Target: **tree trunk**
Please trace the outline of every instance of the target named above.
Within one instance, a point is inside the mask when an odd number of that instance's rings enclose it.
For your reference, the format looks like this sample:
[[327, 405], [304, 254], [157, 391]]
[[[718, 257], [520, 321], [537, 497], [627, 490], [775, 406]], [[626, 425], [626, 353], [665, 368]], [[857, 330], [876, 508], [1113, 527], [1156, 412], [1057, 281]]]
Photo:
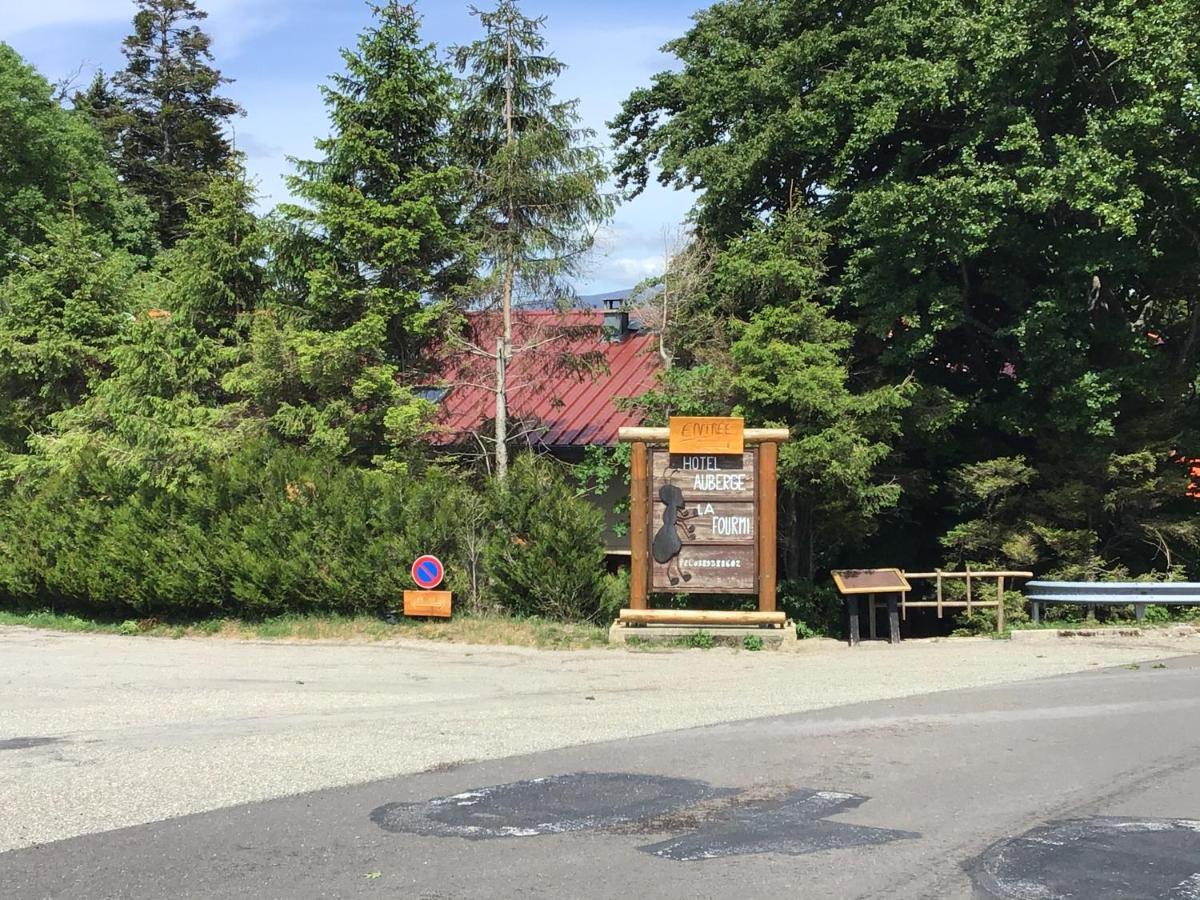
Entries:
[[815, 503], [809, 503], [807, 510], [807, 520], [808, 556], [808, 580], [810, 584], [815, 584], [815, 536], [813, 524], [813, 515]]
[[[502, 332], [496, 348], [497, 370], [495, 423], [496, 455], [496, 478], [502, 482], [506, 479], [508, 469], [507, 424], [507, 381], [508, 363], [512, 354], [512, 297], [516, 263], [514, 252], [510, 246], [505, 264], [501, 302], [502, 306]], [[510, 147], [514, 141], [512, 85], [513, 87], [512, 58], [513, 45], [510, 31], [507, 47], [507, 61], [508, 71], [505, 84], [505, 110], [506, 142]], [[510, 195], [507, 211], [508, 224], [511, 228], [514, 212], [513, 203]], [[509, 166], [513, 165], [509, 156]]]
[[786, 549], [784, 566], [786, 579], [792, 581], [800, 579], [801, 568], [801, 530], [799, 525], [798, 506], [798, 499], [792, 491], [784, 492], [786, 513], [785, 519], [786, 523], [785, 545]]
[[508, 413], [507, 404], [507, 381], [508, 363], [512, 353], [512, 319], [511, 312], [513, 277], [513, 265], [511, 261], [506, 267], [502, 296], [502, 332], [496, 348], [497, 367], [495, 424], [496, 454], [496, 478], [502, 482], [506, 477], [508, 469], [507, 422]]

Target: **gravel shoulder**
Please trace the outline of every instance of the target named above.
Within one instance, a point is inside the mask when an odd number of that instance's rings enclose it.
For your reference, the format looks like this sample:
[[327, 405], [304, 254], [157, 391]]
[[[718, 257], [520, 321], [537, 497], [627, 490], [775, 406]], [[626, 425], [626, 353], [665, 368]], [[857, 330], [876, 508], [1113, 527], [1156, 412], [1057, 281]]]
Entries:
[[836, 642], [807, 642], [795, 653], [682, 650], [655, 653], [606, 650], [563, 652], [428, 643], [310, 644], [63, 634], [0, 626], [0, 837], [0, 851], [238, 804], [421, 771], [468, 760], [481, 760], [697, 726], [975, 686], [990, 685], [1200, 653], [1200, 636], [1157, 635], [1021, 641], [958, 639], [848, 648]]

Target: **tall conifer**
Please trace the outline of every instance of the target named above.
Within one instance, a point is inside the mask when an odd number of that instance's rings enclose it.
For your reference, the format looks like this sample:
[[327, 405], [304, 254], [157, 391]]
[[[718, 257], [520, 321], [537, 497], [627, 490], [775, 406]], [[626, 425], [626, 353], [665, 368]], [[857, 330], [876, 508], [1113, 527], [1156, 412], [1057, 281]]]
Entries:
[[196, 24], [208, 16], [190, 0], [136, 0], [138, 10], [133, 21], [133, 33], [126, 38], [122, 49], [128, 63], [113, 79], [123, 113], [117, 123], [118, 169], [125, 183], [148, 201], [159, 217], [158, 232], [163, 246], [170, 247], [182, 236], [190, 202], [207, 189], [210, 179], [227, 165], [233, 152], [227, 129], [231, 118], [242, 111], [236, 103], [218, 93], [230, 81], [211, 65], [210, 37]]
[[[372, 8], [375, 22], [361, 34], [356, 49], [343, 51], [345, 68], [323, 91], [334, 131], [316, 144], [323, 157], [315, 161], [299, 161], [290, 188], [305, 203], [281, 205], [281, 230], [274, 244], [272, 270], [278, 317], [262, 317], [254, 338], [259, 367], [243, 372], [273, 414], [281, 432], [334, 452], [372, 458], [410, 437], [429, 408], [407, 390], [425, 381], [427, 343], [441, 333], [446, 305], [438, 300], [468, 272], [460, 215], [461, 172], [448, 164], [447, 133], [454, 79], [419, 33], [419, 20], [411, 6], [393, 0]], [[281, 363], [297, 373], [291, 384], [271, 388]]]
[[502, 480], [508, 468], [508, 409], [509, 369], [513, 356], [531, 348], [514, 346], [512, 322], [513, 303], [523, 297], [544, 303], [570, 293], [564, 279], [577, 272], [593, 241], [595, 227], [611, 215], [614, 201], [600, 190], [608, 175], [600, 151], [586, 143], [595, 135], [581, 126], [576, 100], [560, 101], [554, 96], [554, 81], [566, 66], [545, 51], [544, 18], [527, 18], [512, 0], [502, 0], [490, 13], [472, 9], [485, 31], [483, 38], [455, 50], [455, 63], [464, 76], [464, 99], [458, 116], [456, 147], [473, 177], [469, 222], [486, 260], [477, 295], [488, 306], [498, 307], [500, 324], [494, 345], [474, 346], [473, 350], [495, 361], [495, 472]]

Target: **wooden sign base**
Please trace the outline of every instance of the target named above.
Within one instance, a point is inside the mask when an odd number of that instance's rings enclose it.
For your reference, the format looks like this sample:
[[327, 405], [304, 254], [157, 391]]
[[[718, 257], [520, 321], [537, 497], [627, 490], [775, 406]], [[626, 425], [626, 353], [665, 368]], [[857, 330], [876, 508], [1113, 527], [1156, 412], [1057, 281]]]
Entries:
[[416, 617], [432, 617], [449, 618], [452, 614], [452, 592], [448, 591], [426, 590], [405, 590], [404, 595], [404, 615]]
[[785, 612], [692, 610], [650, 609], [636, 609], [626, 608], [620, 610], [618, 621], [623, 625], [669, 625], [724, 626], [751, 626], [781, 628], [786, 624], [786, 616]]

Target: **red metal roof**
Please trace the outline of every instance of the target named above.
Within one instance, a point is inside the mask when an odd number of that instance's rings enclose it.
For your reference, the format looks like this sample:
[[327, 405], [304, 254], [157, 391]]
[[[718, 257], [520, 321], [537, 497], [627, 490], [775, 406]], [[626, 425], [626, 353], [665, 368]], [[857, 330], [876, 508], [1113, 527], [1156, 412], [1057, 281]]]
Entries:
[[[653, 335], [628, 332], [619, 340], [606, 340], [602, 334], [603, 312], [574, 310], [566, 312], [521, 310], [513, 313], [514, 354], [508, 371], [509, 434], [525, 433], [531, 443], [549, 448], [616, 444], [620, 426], [641, 424], [638, 414], [617, 409], [615, 399], [637, 397], [653, 386], [661, 366]], [[469, 441], [473, 433], [495, 418], [495, 359], [458, 347], [444, 351], [443, 386], [448, 388], [435, 423], [433, 441], [441, 446]], [[487, 353], [494, 353], [500, 320], [493, 312], [469, 315], [467, 341]]]

